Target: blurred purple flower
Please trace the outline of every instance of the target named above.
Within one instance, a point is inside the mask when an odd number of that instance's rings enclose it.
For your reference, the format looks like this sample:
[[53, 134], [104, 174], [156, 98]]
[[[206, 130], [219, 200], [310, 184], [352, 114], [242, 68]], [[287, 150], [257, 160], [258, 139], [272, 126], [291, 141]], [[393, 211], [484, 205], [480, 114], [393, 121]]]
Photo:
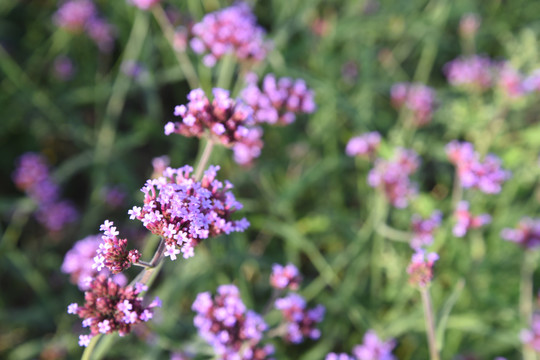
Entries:
[[53, 63], [54, 74], [57, 79], [64, 81], [68, 80], [72, 77], [75, 72], [75, 67], [72, 61], [69, 57], [61, 55], [56, 57]]
[[314, 327], [324, 319], [325, 308], [321, 305], [316, 306], [315, 308], [309, 309], [306, 308], [306, 303], [303, 297], [295, 293], [292, 293], [285, 297], [277, 299], [275, 303], [275, 308], [281, 311], [287, 325], [287, 332], [284, 338], [289, 342], [297, 344], [303, 342], [304, 338], [309, 338], [315, 340], [320, 337], [320, 330]]
[[540, 219], [534, 219], [526, 217], [519, 221], [516, 229], [506, 228], [502, 230], [501, 235], [502, 238], [508, 241], [514, 242], [519, 245], [526, 249], [532, 249], [537, 248], [540, 244]]
[[370, 132], [351, 138], [347, 144], [345, 152], [348, 156], [358, 156], [372, 158], [375, 154], [380, 144], [381, 138], [380, 134], [377, 132]]
[[88, 21], [96, 16], [97, 12], [94, 3], [89, 0], [68, 0], [61, 5], [53, 17], [55, 24], [60, 27], [72, 32], [82, 32], [85, 28]]
[[414, 83], [397, 83], [392, 86], [391, 91], [391, 98], [393, 106], [398, 110], [404, 106], [412, 112], [412, 122], [415, 126], [420, 127], [428, 124], [431, 120], [434, 109], [435, 97], [435, 91], [426, 85]]
[[363, 344], [355, 346], [353, 350], [353, 353], [357, 360], [393, 360], [397, 359], [391, 354], [392, 350], [395, 346], [395, 341], [391, 340], [387, 341], [383, 341], [379, 339], [377, 335], [373, 330], [370, 330], [365, 333], [363, 340]]
[[436, 229], [441, 225], [442, 216], [441, 212], [437, 210], [433, 212], [431, 216], [427, 219], [423, 219], [417, 214], [413, 215], [411, 222], [413, 236], [410, 242], [410, 246], [414, 249], [417, 249], [431, 245], [433, 242], [433, 234]]
[[430, 284], [433, 276], [433, 272], [432, 269], [434, 264], [439, 258], [438, 254], [434, 253], [434, 252], [427, 254], [423, 250], [419, 249], [412, 255], [411, 262], [407, 268], [407, 272], [409, 275], [409, 282], [413, 285], [421, 287], [425, 287]]
[[475, 216], [472, 215], [469, 210], [469, 203], [466, 201], [460, 201], [454, 214], [456, 219], [456, 223], [453, 228], [453, 234], [457, 237], [461, 237], [465, 236], [469, 229], [474, 229], [479, 228], [491, 222], [491, 216], [487, 214], [483, 214]]
[[325, 360], [355, 360], [354, 358], [345, 353], [333, 353], [333, 352], [326, 355]]
[[270, 282], [271, 286], [277, 289], [283, 289], [288, 288], [292, 290], [298, 290], [302, 277], [295, 265], [289, 263], [285, 266], [278, 264], [273, 264], [272, 268], [272, 272], [270, 278]]
[[493, 63], [490, 58], [478, 55], [476, 55], [469, 57], [460, 57], [448, 63], [444, 67], [444, 71], [448, 80], [451, 85], [479, 91], [483, 91], [491, 87], [493, 83]]
[[531, 329], [523, 329], [520, 334], [520, 338], [523, 343], [537, 352], [540, 352], [540, 314], [533, 314], [531, 322]]

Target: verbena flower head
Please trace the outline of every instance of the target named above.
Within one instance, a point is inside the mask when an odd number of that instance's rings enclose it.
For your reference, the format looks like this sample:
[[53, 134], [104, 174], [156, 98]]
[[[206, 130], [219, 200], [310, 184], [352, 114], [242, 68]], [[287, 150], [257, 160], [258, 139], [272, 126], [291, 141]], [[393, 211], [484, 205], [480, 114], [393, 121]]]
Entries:
[[284, 338], [289, 342], [297, 344], [303, 342], [304, 338], [317, 339], [321, 336], [320, 330], [316, 328], [316, 325], [322, 321], [324, 317], [325, 309], [322, 305], [317, 305], [315, 308], [307, 309], [305, 299], [298, 294], [292, 293], [285, 297], [277, 299], [275, 303], [275, 308], [280, 310], [287, 324], [287, 332]]
[[434, 252], [427, 254], [421, 249], [416, 251], [416, 253], [412, 255], [411, 262], [407, 268], [407, 272], [409, 275], [409, 282], [413, 285], [421, 287], [425, 287], [430, 284], [433, 274], [432, 269], [434, 264], [440, 257]]
[[95, 17], [97, 13], [94, 3], [89, 0], [69, 0], [62, 4], [54, 15], [54, 21], [56, 25], [69, 31], [74, 32], [82, 32], [85, 28], [89, 20]]
[[457, 206], [454, 216], [456, 219], [456, 223], [453, 228], [453, 234], [457, 237], [461, 237], [465, 236], [469, 229], [479, 228], [490, 223], [491, 221], [491, 216], [488, 214], [483, 214], [475, 216], [470, 213], [469, 208], [469, 203], [466, 201], [460, 201]]
[[373, 330], [370, 330], [365, 333], [363, 340], [363, 343], [353, 348], [353, 353], [357, 360], [395, 360], [396, 358], [392, 355], [392, 351], [395, 346], [395, 341], [391, 340], [387, 341], [382, 341]]
[[372, 158], [375, 154], [380, 144], [381, 138], [380, 134], [377, 132], [370, 132], [351, 138], [347, 144], [345, 152], [348, 156], [356, 156]]
[[391, 91], [391, 98], [393, 106], [398, 109], [402, 108], [404, 106], [410, 111], [412, 115], [411, 119], [413, 124], [419, 127], [428, 124], [431, 120], [435, 104], [435, 92], [432, 88], [422, 84], [414, 83], [399, 83], [392, 86]]
[[99, 17], [94, 17], [87, 22], [86, 28], [88, 36], [91, 38], [98, 47], [100, 51], [107, 53], [112, 51], [114, 43], [115, 35], [115, 28], [104, 19]]
[[449, 83], [454, 86], [477, 91], [483, 91], [489, 89], [493, 83], [493, 64], [490, 58], [478, 55], [476, 55], [469, 57], [460, 57], [451, 61], [444, 66], [444, 71]]
[[74, 221], [78, 218], [78, 214], [71, 202], [59, 199], [59, 190], [58, 185], [50, 178], [48, 162], [43, 155], [32, 153], [24, 153], [17, 161], [17, 167], [13, 174], [13, 179], [17, 187], [24, 192], [37, 203], [36, 218], [41, 224], [51, 231], [60, 231], [65, 225]]
[[81, 326], [90, 328], [90, 335], [80, 335], [79, 340], [79, 345], [84, 346], [88, 346], [91, 338], [99, 334], [106, 334], [118, 332], [120, 336], [125, 336], [130, 332], [133, 325], [150, 320], [153, 316], [153, 308], [157, 306], [161, 306], [161, 302], [156, 298], [152, 303], [147, 306], [143, 306], [143, 299], [138, 297], [141, 292], [146, 290], [146, 286], [138, 284], [134, 287], [129, 286], [125, 287], [120, 286], [103, 275], [99, 275], [90, 284], [90, 289], [85, 292], [85, 303], [83, 307], [75, 303], [68, 306], [68, 313], [78, 315], [83, 321]]
[[278, 264], [273, 264], [272, 269], [272, 273], [270, 277], [270, 282], [271, 286], [277, 289], [284, 289], [288, 288], [292, 290], [297, 290], [302, 280], [302, 277], [295, 265], [289, 263], [285, 266]]
[[237, 287], [233, 285], [222, 285], [217, 289], [217, 294], [213, 299], [209, 291], [198, 294], [191, 308], [197, 313], [194, 319], [194, 323], [198, 330], [200, 336], [212, 346], [220, 359], [253, 359], [257, 360], [267, 359], [274, 351], [273, 347], [268, 345], [264, 346], [260, 343], [264, 332], [269, 328], [260, 315], [246, 308], [242, 301]]
[[533, 314], [531, 321], [531, 325], [530, 329], [525, 329], [521, 331], [520, 335], [521, 341], [529, 347], [538, 352], [540, 351], [540, 314]]
[[471, 143], [454, 140], [446, 145], [446, 152], [450, 162], [456, 166], [459, 180], [461, 184], [464, 188], [475, 188], [485, 193], [490, 194], [499, 193], [502, 188], [502, 184], [512, 176], [509, 171], [502, 169], [500, 159], [492, 154], [486, 155], [483, 162], [479, 160], [479, 154], [474, 150], [474, 146]]
[[141, 190], [145, 195], [143, 208], [136, 206], [129, 210], [130, 218], [140, 220], [146, 228], [153, 233], [162, 237], [167, 246], [165, 254], [175, 261], [177, 254], [181, 253], [185, 259], [194, 256], [194, 247], [204, 239], [233, 232], [242, 232], [249, 226], [249, 222], [244, 218], [240, 220], [230, 220], [232, 214], [242, 208], [242, 204], [237, 201], [230, 190], [234, 186], [228, 181], [222, 182], [215, 179], [220, 166], [209, 166], [200, 182], [191, 177], [192, 168], [188, 165], [181, 168], [175, 169], [168, 167], [164, 172], [162, 177], [148, 180]]
[[506, 228], [502, 230], [501, 235], [502, 238], [508, 241], [514, 242], [519, 245], [526, 249], [532, 249], [537, 248], [540, 244], [540, 219], [534, 219], [526, 217], [519, 221], [516, 229]]
[[405, 208], [408, 204], [408, 199], [416, 194], [416, 189], [410, 181], [409, 177], [419, 166], [420, 160], [417, 154], [412, 150], [399, 148], [396, 154], [392, 160], [377, 159], [373, 168], [368, 175], [368, 184], [372, 187], [377, 187], [381, 188], [389, 201], [392, 205], [398, 208]]
[[354, 358], [345, 353], [333, 353], [333, 352], [326, 355], [325, 360], [355, 360]]
[[418, 249], [422, 247], [427, 247], [433, 243], [433, 232], [440, 227], [442, 219], [442, 213], [439, 211], [434, 211], [430, 217], [426, 219], [422, 219], [419, 215], [416, 214], [412, 216], [411, 224], [413, 235], [410, 244], [413, 249]]
[[160, 0], [129, 0], [130, 3], [139, 8], [143, 10], [149, 10], [151, 7], [160, 2]]
[[250, 163], [254, 157], [259, 156], [263, 143], [261, 139], [262, 135], [262, 129], [252, 127], [254, 123], [251, 108], [242, 102], [230, 98], [228, 90], [213, 88], [214, 99], [210, 101], [201, 89], [192, 90], [188, 96], [189, 104], [175, 107], [174, 115], [182, 118], [180, 122], [170, 122], [165, 125], [165, 135], [176, 133], [189, 137], [203, 137], [208, 133], [211, 139], [227, 147], [232, 147], [235, 153], [235, 160], [244, 165]]
[[[107, 276], [111, 273], [105, 268], [98, 272], [94, 266], [93, 268], [94, 258], [101, 242], [101, 235], [90, 235], [81, 240], [77, 241], [73, 247], [66, 254], [61, 268], [62, 272], [70, 275], [71, 282], [78, 285], [79, 289], [83, 290], [83, 291], [88, 289], [93, 278], [100, 274]], [[113, 279], [119, 286], [125, 286], [127, 283], [127, 278], [122, 274], [113, 275]]]
[[524, 86], [524, 82], [523, 75], [508, 62], [504, 62], [503, 64], [499, 65], [498, 72], [498, 85], [506, 97], [513, 99], [515, 99], [525, 95], [526, 91]]
[[300, 79], [294, 80], [286, 77], [278, 79], [272, 74], [266, 75], [263, 81], [262, 88], [257, 87], [257, 77], [254, 73], [246, 77], [247, 81], [247, 85], [242, 91], [240, 96], [253, 110], [253, 115], [256, 122], [263, 123], [285, 125], [295, 122], [296, 114], [303, 113], [313, 113], [316, 108], [314, 100], [314, 91], [308, 88], [304, 80]]
[[107, 220], [101, 225], [100, 230], [103, 231], [102, 242], [96, 251], [96, 255], [92, 267], [100, 271], [104, 268], [108, 268], [114, 275], [130, 267], [133, 263], [137, 263], [141, 256], [138, 250], [127, 250], [127, 239], [119, 239], [116, 235], [120, 235], [112, 221]]
[[270, 47], [268, 43], [264, 41], [265, 31], [261, 27], [257, 25], [256, 19], [249, 6], [245, 3], [238, 3], [227, 8], [205, 15], [201, 21], [193, 26], [192, 31], [194, 36], [190, 42], [191, 47], [196, 54], [206, 54], [203, 59], [203, 63], [209, 67], [213, 67], [217, 61], [227, 53], [232, 53], [239, 61], [261, 61], [265, 59]]
[[523, 85], [522, 83], [523, 88], [527, 93], [534, 92], [540, 92], [540, 69], [537, 69], [534, 71], [528, 76], [523, 80]]

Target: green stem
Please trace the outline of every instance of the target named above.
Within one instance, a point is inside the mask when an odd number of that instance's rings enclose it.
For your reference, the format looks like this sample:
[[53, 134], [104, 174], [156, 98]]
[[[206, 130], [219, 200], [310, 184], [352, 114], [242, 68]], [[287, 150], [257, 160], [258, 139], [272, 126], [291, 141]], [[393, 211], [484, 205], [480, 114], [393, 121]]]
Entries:
[[[533, 277], [536, 266], [536, 253], [529, 250], [525, 250], [523, 263], [522, 263], [520, 287], [520, 296], [519, 307], [522, 323], [529, 327], [530, 326], [533, 310]], [[524, 360], [536, 360], [536, 356], [534, 350], [524, 343], [522, 349]]]
[[174, 46], [174, 39], [175, 33], [174, 29], [170, 23], [164, 10], [162, 6], [158, 4], [152, 7], [152, 12], [162, 31], [164, 35], [172, 49], [189, 85], [192, 89], [199, 88], [200, 84], [195, 70], [190, 60], [185, 51], [177, 51]]
[[462, 199], [463, 195], [463, 188], [461, 185], [461, 183], [458, 172], [458, 168], [456, 167], [455, 171], [453, 187], [452, 192], [452, 196], [451, 205], [452, 211], [456, 211], [457, 205]]
[[409, 243], [413, 235], [412, 233], [395, 229], [387, 225], [386, 223], [382, 222], [376, 228], [376, 232], [380, 235], [390, 240]]
[[233, 76], [236, 63], [233, 53], [228, 53], [221, 58], [218, 76], [217, 83], [216, 87], [224, 89], [229, 89]]
[[438, 360], [440, 359], [437, 346], [435, 330], [435, 326], [433, 314], [433, 309], [428, 287], [421, 287], [420, 290], [424, 311], [426, 327], [426, 332], [429, 346], [430, 358], [432, 360]]
[[202, 154], [197, 165], [194, 176], [196, 181], [200, 181], [203, 172], [206, 167], [207, 164], [209, 159], [212, 152], [214, 143], [213, 143], [212, 139], [208, 138], [206, 141], [206, 143]]

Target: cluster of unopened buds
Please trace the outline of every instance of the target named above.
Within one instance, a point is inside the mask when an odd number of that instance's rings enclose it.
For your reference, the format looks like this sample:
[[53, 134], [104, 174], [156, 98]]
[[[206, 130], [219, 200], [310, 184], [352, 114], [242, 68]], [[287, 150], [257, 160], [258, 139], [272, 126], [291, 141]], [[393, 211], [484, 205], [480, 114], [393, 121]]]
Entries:
[[329, 353], [325, 358], [325, 360], [395, 360], [396, 358], [392, 355], [392, 351], [396, 345], [394, 340], [382, 341], [373, 330], [369, 330], [364, 334], [363, 343], [354, 347], [352, 352], [354, 356], [344, 353]]
[[280, 290], [288, 288], [292, 290], [298, 290], [299, 287], [302, 280], [302, 276], [296, 267], [292, 264], [288, 264], [285, 266], [278, 264], [274, 264], [272, 267], [272, 272], [270, 276], [270, 282], [271, 286], [275, 288]]
[[127, 239], [120, 239], [116, 236], [120, 234], [119, 233], [113, 223], [107, 220], [101, 225], [100, 230], [103, 231], [102, 241], [96, 251], [97, 254], [94, 258], [94, 264], [91, 266], [100, 272], [105, 266], [113, 274], [119, 273], [128, 268], [133, 264], [138, 262], [141, 256], [138, 250], [127, 250]]
[[499, 158], [491, 154], [486, 155], [483, 162], [471, 143], [454, 140], [446, 145], [446, 152], [450, 162], [456, 166], [457, 170], [458, 180], [463, 188], [475, 188], [485, 193], [489, 194], [500, 193], [502, 185], [511, 176], [510, 172], [501, 168], [501, 162]]
[[107, 52], [111, 52], [114, 42], [114, 28], [105, 20], [98, 16], [97, 10], [94, 3], [90, 0], [69, 0], [62, 4], [55, 14], [54, 19], [56, 25], [73, 33], [79, 33], [86, 32], [88, 36], [92, 39], [101, 51]]
[[148, 305], [143, 305], [143, 299], [138, 296], [147, 289], [145, 285], [139, 284], [132, 286], [123, 287], [116, 284], [113, 280], [102, 275], [97, 275], [89, 285], [89, 289], [85, 293], [85, 302], [84, 307], [72, 302], [68, 307], [68, 313], [78, 315], [83, 321], [81, 326], [90, 328], [90, 334], [86, 335], [80, 335], [79, 340], [79, 345], [84, 346], [88, 346], [92, 338], [99, 334], [106, 334], [118, 332], [120, 336], [124, 336], [128, 334], [133, 326], [139, 323], [149, 321], [153, 316], [153, 308], [162, 304], [158, 298]]
[[315, 111], [316, 107], [314, 100], [314, 91], [308, 88], [304, 80], [300, 79], [295, 80], [285, 77], [277, 80], [273, 74], [269, 74], [264, 77], [261, 89], [257, 85], [257, 76], [253, 73], [246, 76], [247, 81], [247, 85], [242, 91], [240, 95], [241, 99], [253, 109], [254, 120], [258, 123], [263, 123], [285, 125], [289, 124], [295, 121], [297, 113], [311, 113]]
[[417, 154], [412, 150], [399, 148], [395, 157], [391, 160], [377, 159], [372, 170], [368, 173], [368, 184], [372, 187], [377, 188], [381, 188], [384, 193], [391, 204], [398, 208], [405, 208], [408, 204], [409, 198], [417, 193], [415, 186], [410, 181], [409, 176], [416, 171], [420, 164], [420, 160]]
[[429, 285], [433, 276], [433, 265], [439, 258], [438, 254], [432, 252], [426, 255], [425, 251], [420, 249], [416, 251], [416, 253], [412, 255], [411, 261], [407, 269], [407, 273], [409, 274], [409, 282], [413, 285], [423, 288]]
[[257, 25], [256, 18], [247, 3], [238, 3], [237, 4], [221, 10], [205, 15], [200, 22], [195, 24], [192, 28], [193, 37], [189, 43], [194, 52], [198, 54], [205, 54], [202, 61], [207, 67], [213, 67], [219, 59], [229, 53], [235, 56], [239, 61], [253, 61], [257, 62], [263, 60], [266, 56], [270, 48], [270, 44], [264, 40], [265, 32], [263, 28]]
[[435, 104], [435, 91], [431, 88], [425, 85], [416, 83], [397, 83], [392, 86], [391, 91], [391, 98], [392, 104], [395, 108], [400, 109], [404, 107], [409, 110], [411, 114], [410, 118], [412, 125], [419, 127], [428, 124], [431, 120]]
[[77, 212], [71, 202], [60, 199], [59, 188], [50, 175], [48, 162], [44, 156], [34, 153], [26, 153], [18, 159], [16, 170], [13, 174], [13, 179], [16, 186], [34, 200], [37, 206], [36, 215], [36, 219], [50, 231], [60, 231], [65, 225], [74, 221], [78, 218]]

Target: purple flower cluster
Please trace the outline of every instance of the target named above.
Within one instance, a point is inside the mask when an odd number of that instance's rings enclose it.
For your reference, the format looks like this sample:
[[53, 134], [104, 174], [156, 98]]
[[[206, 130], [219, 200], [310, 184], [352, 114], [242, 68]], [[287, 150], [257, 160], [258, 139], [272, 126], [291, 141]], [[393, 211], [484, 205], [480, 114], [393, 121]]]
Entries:
[[392, 354], [392, 351], [395, 346], [395, 341], [391, 340], [385, 342], [379, 339], [376, 333], [372, 330], [368, 330], [365, 334], [361, 345], [358, 345], [353, 348], [353, 357], [345, 353], [338, 354], [334, 353], [329, 353], [324, 360], [395, 360], [395, 358]]
[[93, 2], [89, 0], [68, 0], [62, 4], [54, 15], [54, 21], [56, 25], [69, 31], [75, 33], [79, 33], [86, 31], [87, 35], [94, 41], [101, 51], [108, 52], [112, 50], [114, 39], [114, 29], [108, 22], [98, 16], [97, 10]]
[[469, 57], [460, 57], [451, 61], [444, 66], [444, 71], [449, 83], [454, 86], [479, 91], [483, 91], [488, 89], [492, 86], [494, 78], [493, 61], [488, 57], [476, 55]]
[[532, 249], [540, 246], [540, 219], [534, 219], [526, 217], [520, 220], [518, 224], [516, 229], [506, 228], [502, 230], [501, 235], [502, 238], [508, 241], [514, 242], [519, 245], [526, 249]]
[[210, 102], [203, 90], [199, 89], [192, 90], [188, 95], [189, 104], [176, 106], [173, 114], [182, 118], [182, 122], [168, 122], [165, 126], [165, 135], [176, 133], [188, 137], [203, 137], [208, 131], [212, 140], [220, 143], [227, 147], [232, 147], [235, 154], [235, 160], [247, 166], [254, 158], [258, 157], [263, 146], [262, 138], [262, 129], [252, 127], [254, 123], [251, 108], [243, 103], [230, 98], [228, 90], [213, 88], [214, 99]]
[[347, 144], [345, 151], [348, 156], [356, 156], [367, 157], [371, 159], [375, 154], [380, 144], [381, 138], [380, 134], [377, 132], [369, 132], [358, 136], [351, 138]]
[[380, 187], [392, 205], [398, 208], [405, 208], [408, 204], [408, 199], [412, 196], [416, 194], [416, 189], [410, 181], [409, 177], [419, 166], [420, 160], [417, 154], [412, 150], [399, 148], [394, 159], [390, 161], [382, 159], [377, 159], [372, 170], [368, 173], [368, 183], [372, 188]]
[[469, 210], [469, 203], [466, 201], [460, 201], [454, 214], [456, 219], [456, 223], [453, 228], [453, 234], [457, 237], [461, 237], [465, 236], [469, 229], [479, 228], [490, 223], [491, 221], [491, 216], [488, 214], [483, 214], [475, 216], [472, 215]]
[[44, 156], [34, 153], [25, 153], [18, 159], [16, 169], [13, 174], [13, 180], [16, 186], [36, 202], [37, 206], [36, 217], [39, 222], [51, 231], [59, 231], [68, 223], [75, 221], [78, 217], [77, 212], [72, 204], [68, 201], [60, 199], [59, 190], [59, 186], [50, 178], [48, 163]]
[[289, 124], [295, 121], [297, 113], [313, 113], [316, 108], [314, 100], [314, 91], [308, 88], [304, 80], [300, 79], [293, 80], [287, 77], [281, 78], [277, 80], [273, 74], [266, 75], [263, 81], [261, 90], [257, 85], [257, 75], [251, 74], [247, 77], [247, 85], [242, 91], [240, 96], [253, 110], [253, 115], [256, 122], [263, 123], [285, 125]]
[[130, 332], [133, 325], [150, 320], [153, 316], [153, 308], [157, 306], [162, 306], [160, 301], [157, 297], [149, 306], [144, 306], [142, 298], [137, 297], [140, 293], [147, 290], [146, 286], [137, 283], [134, 287], [122, 287], [117, 284], [103, 275], [98, 275], [90, 284], [90, 289], [85, 292], [85, 302], [84, 307], [72, 302], [68, 307], [68, 313], [78, 315], [83, 321], [81, 326], [90, 328], [90, 335], [80, 335], [79, 340], [79, 346], [88, 346], [92, 338], [100, 333], [107, 334], [117, 331], [120, 336], [125, 336]]
[[513, 99], [518, 98], [522, 96], [527, 92], [524, 83], [523, 75], [518, 71], [508, 62], [505, 62], [498, 66], [498, 77], [497, 81], [498, 85], [506, 97]]
[[457, 172], [460, 183], [465, 188], [476, 188], [485, 193], [489, 194], [500, 193], [503, 182], [510, 178], [511, 172], [501, 169], [501, 162], [499, 158], [492, 154], [486, 155], [484, 161], [480, 161], [478, 153], [474, 150], [474, 146], [471, 143], [454, 140], [446, 145], [446, 152], [450, 162], [457, 167]]
[[426, 219], [422, 219], [419, 215], [416, 214], [412, 216], [411, 224], [413, 235], [410, 242], [410, 246], [414, 249], [417, 249], [431, 245], [433, 242], [433, 235], [434, 231], [440, 227], [442, 219], [442, 213], [439, 211], [434, 211], [430, 217]]
[[315, 308], [309, 309], [306, 308], [306, 302], [304, 298], [294, 292], [285, 297], [277, 299], [275, 303], [275, 308], [281, 311], [282, 315], [286, 322], [287, 326], [287, 332], [284, 338], [288, 341], [297, 344], [302, 342], [305, 338], [318, 339], [321, 335], [320, 330], [314, 327], [324, 319], [325, 308], [321, 305], [317, 305]]
[[438, 254], [433, 252], [426, 255], [426, 254], [423, 250], [419, 249], [416, 253], [412, 255], [411, 262], [407, 268], [407, 272], [409, 275], [409, 282], [413, 285], [421, 287], [425, 287], [430, 284], [433, 274], [432, 268], [434, 264], [439, 258]]
[[127, 239], [121, 239], [117, 238], [118, 232], [112, 222], [107, 220], [100, 226], [100, 231], [103, 231], [102, 242], [96, 251], [96, 255], [92, 267], [100, 271], [105, 267], [114, 274], [119, 273], [125, 269], [129, 268], [132, 264], [137, 263], [141, 256], [138, 250], [133, 250], [127, 251]]
[[234, 5], [216, 12], [205, 15], [201, 21], [193, 26], [192, 31], [194, 36], [190, 42], [191, 47], [195, 53], [200, 54], [208, 53], [203, 57], [203, 63], [209, 67], [213, 67], [220, 58], [228, 53], [232, 53], [238, 59], [242, 61], [262, 61], [266, 56], [269, 50], [270, 45], [264, 41], [265, 30], [257, 25], [256, 19], [249, 6], [245, 3], [238, 3]]
[[242, 204], [238, 202], [230, 190], [233, 186], [228, 180], [223, 183], [217, 180], [216, 176], [220, 166], [210, 166], [205, 172], [201, 181], [197, 181], [190, 175], [193, 169], [187, 165], [181, 168], [175, 169], [168, 167], [164, 172], [162, 177], [148, 180], [141, 190], [145, 195], [143, 207], [134, 206], [128, 213], [131, 219], [139, 219], [145, 227], [153, 233], [162, 237], [166, 244], [165, 255], [175, 260], [177, 254], [182, 253], [185, 259], [194, 256], [194, 247], [204, 239], [222, 234], [228, 234], [235, 231], [242, 232], [249, 226], [249, 222], [244, 218], [240, 220], [230, 220], [231, 215], [236, 211], [242, 208]]
[[540, 314], [533, 314], [531, 322], [531, 328], [522, 330], [520, 334], [521, 341], [529, 347], [536, 351], [536, 352], [540, 352]]
[[209, 291], [198, 294], [191, 308], [197, 313], [194, 319], [194, 323], [201, 337], [211, 345], [220, 359], [252, 359], [257, 360], [268, 359], [274, 351], [273, 346], [261, 344], [262, 337], [268, 327], [260, 315], [246, 308], [240, 297], [238, 289], [235, 285], [220, 285], [217, 290], [217, 294], [213, 300]]
[[[101, 235], [90, 235], [83, 239], [76, 242], [72, 249], [69, 250], [66, 254], [61, 269], [63, 273], [70, 274], [71, 282], [78, 285], [79, 289], [84, 291], [89, 289], [90, 284], [93, 278], [100, 274], [107, 276], [111, 273], [106, 268], [98, 272], [92, 265], [94, 264], [94, 256], [99, 248], [101, 241]], [[119, 285], [124, 287], [127, 283], [127, 278], [122, 274], [115, 274], [112, 279]]]
[[288, 288], [292, 290], [297, 290], [302, 280], [302, 277], [296, 266], [290, 263], [285, 266], [278, 264], [273, 264], [272, 268], [272, 272], [270, 276], [270, 282], [271, 286], [277, 289], [284, 289]]
[[434, 108], [435, 96], [435, 92], [432, 88], [422, 84], [414, 83], [397, 83], [392, 86], [391, 91], [391, 97], [392, 103], [395, 108], [400, 109], [404, 106], [411, 112], [411, 120], [412, 124], [418, 127], [428, 124], [431, 120]]

